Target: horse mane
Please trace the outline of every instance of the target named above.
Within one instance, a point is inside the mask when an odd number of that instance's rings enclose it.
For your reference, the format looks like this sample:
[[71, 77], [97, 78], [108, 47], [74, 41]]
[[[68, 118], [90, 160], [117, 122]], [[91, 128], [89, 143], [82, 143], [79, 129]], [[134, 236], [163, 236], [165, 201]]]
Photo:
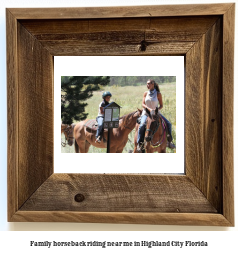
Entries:
[[76, 123], [72, 123], [71, 125], [73, 129], [74, 129], [74, 128], [76, 125]]
[[156, 120], [157, 121], [160, 117], [161, 113], [160, 115], [159, 110], [157, 114], [156, 114], [154, 109], [151, 113], [150, 111], [148, 115], [151, 120]]
[[127, 114], [119, 118], [119, 120], [123, 120], [121, 121], [126, 122], [128, 118], [132, 115], [133, 115], [138, 111], [134, 111], [134, 112]]
[[67, 131], [72, 128], [72, 132], [73, 131], [76, 125], [76, 123], [72, 123], [71, 125], [67, 125], [67, 127], [63, 130], [66, 131]]

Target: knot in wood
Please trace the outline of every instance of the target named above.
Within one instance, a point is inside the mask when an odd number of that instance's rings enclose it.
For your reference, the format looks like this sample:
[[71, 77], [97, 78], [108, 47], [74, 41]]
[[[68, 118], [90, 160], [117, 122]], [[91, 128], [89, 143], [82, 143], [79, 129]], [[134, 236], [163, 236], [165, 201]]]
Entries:
[[139, 48], [141, 52], [142, 51], [146, 51], [147, 45], [146, 41], [144, 40], [142, 40]]
[[75, 194], [74, 200], [77, 202], [82, 202], [85, 198], [83, 194], [77, 194], [76, 196]]

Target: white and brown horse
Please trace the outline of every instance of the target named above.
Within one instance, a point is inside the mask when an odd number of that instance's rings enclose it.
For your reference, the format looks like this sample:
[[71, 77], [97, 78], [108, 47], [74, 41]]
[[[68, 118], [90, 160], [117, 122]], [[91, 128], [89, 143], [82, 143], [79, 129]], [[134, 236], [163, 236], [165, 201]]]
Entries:
[[[118, 128], [113, 128], [112, 131], [111, 136], [110, 153], [122, 153], [123, 150], [128, 140], [128, 136], [130, 132], [134, 129], [137, 121], [137, 118], [141, 115], [142, 111], [141, 110], [137, 110], [137, 111], [131, 113], [123, 116], [120, 119]], [[101, 143], [95, 143], [96, 137], [95, 139], [96, 131], [88, 131], [87, 126], [86, 128], [85, 123], [89, 120], [85, 120], [80, 122], [76, 125], [74, 129], [75, 145], [75, 152], [78, 153], [87, 153], [89, 149], [90, 146], [92, 145], [98, 148], [105, 148], [107, 147], [107, 143], [102, 140]], [[107, 140], [108, 132], [106, 128], [104, 131], [104, 140]]]

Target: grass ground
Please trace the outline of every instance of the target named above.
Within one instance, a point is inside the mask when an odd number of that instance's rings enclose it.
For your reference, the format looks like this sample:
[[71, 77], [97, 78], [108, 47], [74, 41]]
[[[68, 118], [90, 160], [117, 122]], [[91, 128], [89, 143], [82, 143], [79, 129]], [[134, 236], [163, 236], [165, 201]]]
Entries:
[[[114, 85], [109, 87], [103, 87], [103, 91], [110, 91], [112, 94], [111, 102], [113, 101], [122, 107], [120, 112], [120, 116], [130, 113], [138, 109], [136, 108], [142, 109], [142, 103], [143, 93], [147, 90], [146, 85], [142, 86], [129, 86], [123, 87]], [[163, 100], [163, 108], [161, 112], [172, 124], [172, 130], [173, 140], [176, 146], [176, 83], [169, 83], [167, 84], [160, 84], [160, 88]], [[88, 119], [94, 119], [97, 117], [99, 104], [102, 100], [102, 91], [96, 91], [90, 99], [87, 100], [88, 105], [85, 109], [88, 114]], [[105, 153], [107, 149], [101, 149], [91, 146], [88, 153]], [[125, 147], [123, 152], [127, 154], [129, 150], [134, 150], [134, 144], [129, 141]], [[66, 153], [74, 152], [74, 146], [70, 147], [68, 145], [65, 147], [61, 147], [61, 152]], [[135, 130], [134, 130], [129, 134], [129, 138], [133, 143]], [[176, 151], [167, 148], [167, 153], [173, 153]], [[62, 134], [62, 140], [64, 140], [64, 136]]]

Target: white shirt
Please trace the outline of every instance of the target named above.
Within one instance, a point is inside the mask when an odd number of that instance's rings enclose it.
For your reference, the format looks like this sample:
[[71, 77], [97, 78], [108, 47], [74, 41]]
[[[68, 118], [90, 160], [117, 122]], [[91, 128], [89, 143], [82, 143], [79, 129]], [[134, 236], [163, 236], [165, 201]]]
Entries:
[[[152, 90], [154, 91], [148, 91], [146, 96], [145, 98], [145, 102], [146, 106], [147, 106], [152, 109], [156, 109], [154, 108], [158, 107], [159, 102], [158, 99], [157, 95], [158, 93], [156, 89]], [[146, 110], [144, 107], [142, 114], [142, 115], [146, 115], [148, 116], [147, 112], [146, 114]]]
[[103, 107], [103, 108], [107, 106], [109, 103], [104, 101], [104, 99], [99, 105], [98, 117], [99, 116], [104, 117], [104, 114], [101, 114], [100, 108]]

